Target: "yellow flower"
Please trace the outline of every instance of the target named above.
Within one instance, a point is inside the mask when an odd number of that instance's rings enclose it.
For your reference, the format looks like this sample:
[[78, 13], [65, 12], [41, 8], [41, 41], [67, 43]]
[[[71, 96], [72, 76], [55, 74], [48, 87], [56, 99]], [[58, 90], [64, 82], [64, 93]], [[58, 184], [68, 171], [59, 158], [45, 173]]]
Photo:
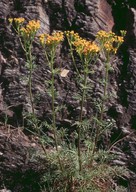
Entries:
[[19, 18], [15, 18], [13, 19], [15, 23], [20, 24], [24, 23], [25, 19], [21, 17]]
[[86, 56], [93, 54], [91, 53], [95, 53], [99, 52], [100, 49], [99, 48], [96, 44], [95, 42], [91, 42], [81, 38], [80, 37], [77, 41], [73, 42], [73, 46], [74, 45], [76, 50], [79, 55], [83, 55]]
[[36, 34], [36, 33], [40, 27], [40, 22], [38, 21], [32, 20], [30, 21], [29, 21], [27, 25], [25, 26], [27, 27], [22, 27], [20, 30], [21, 34], [28, 38], [35, 34]]
[[117, 52], [117, 48], [113, 48], [113, 53], [116, 54]]
[[63, 42], [64, 37], [63, 32], [56, 32], [51, 35], [44, 33], [46, 34], [41, 34], [39, 37], [40, 42], [43, 46], [45, 43], [47, 46], [54, 45], [58, 45], [62, 40]]
[[110, 42], [106, 42], [104, 45], [104, 49], [108, 52], [109, 52], [113, 51], [113, 47], [111, 43]]
[[23, 27], [19, 30], [23, 33], [27, 33], [27, 32], [26, 28]]
[[73, 31], [66, 31], [64, 32], [68, 38], [70, 36], [75, 36], [79, 34], [77, 33], [76, 33]]
[[40, 43], [43, 45], [45, 42], [45, 34], [40, 34], [39, 37]]
[[108, 41], [113, 42], [114, 41], [115, 33], [111, 31], [108, 32], [101, 30], [98, 32], [97, 33], [96, 38], [98, 39], [100, 43], [106, 43]]
[[9, 18], [8, 20], [10, 24], [11, 23], [13, 22], [13, 18]]
[[25, 19], [21, 17], [19, 18], [9, 18], [8, 20], [12, 25], [13, 21], [18, 25], [22, 24], [23, 22], [24, 24]]
[[89, 42], [84, 46], [83, 51], [82, 51], [85, 56], [90, 55], [90, 54], [99, 52], [99, 48], [94, 42], [90, 43], [92, 42]]
[[98, 46], [93, 42], [88, 41], [80, 37], [78, 33], [76, 33], [73, 31], [66, 31], [64, 32], [70, 44], [74, 46], [76, 51], [80, 56], [82, 55], [87, 56], [93, 53], [96, 53], [100, 50]]
[[124, 42], [124, 40], [122, 36], [115, 36], [115, 42], [122, 43]]
[[100, 39], [105, 38], [109, 37], [108, 36], [108, 35], [105, 31], [101, 30], [97, 33], [96, 37]]
[[30, 20], [26, 26], [26, 30], [30, 32], [31, 33], [32, 32], [36, 32], [40, 27], [40, 22], [39, 21], [31, 20], [31, 22]]
[[[118, 48], [119, 48], [119, 47], [124, 41], [123, 36], [116, 36], [114, 32], [111, 31], [107, 32], [101, 30], [101, 31], [98, 32], [96, 36], [99, 43], [100, 43], [102, 50], [103, 48], [106, 52], [111, 53], [116, 53]], [[125, 34], [124, 30], [122, 33], [123, 34]]]
[[75, 31], [66, 31], [64, 32], [66, 36], [69, 40], [71, 42], [75, 41], [76, 40], [80, 39], [80, 38], [79, 34], [74, 32]]

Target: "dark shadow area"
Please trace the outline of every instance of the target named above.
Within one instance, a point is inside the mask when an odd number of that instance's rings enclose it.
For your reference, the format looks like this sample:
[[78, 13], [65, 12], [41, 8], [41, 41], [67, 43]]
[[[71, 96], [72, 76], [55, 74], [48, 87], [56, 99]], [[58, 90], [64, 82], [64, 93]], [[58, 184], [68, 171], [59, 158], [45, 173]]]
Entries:
[[[14, 192], [28, 192], [26, 191], [33, 192], [40, 192], [41, 190], [40, 185], [42, 174], [39, 172], [38, 174], [37, 170], [33, 170], [29, 168], [27, 169], [29, 170], [22, 170], [22, 171], [18, 169], [19, 170], [14, 171], [13, 173], [7, 172], [6, 171], [4, 177], [2, 180], [4, 184], [7, 188], [8, 189], [9, 189]], [[2, 182], [1, 185], [2, 187]]]
[[133, 115], [131, 118], [130, 122], [131, 126], [132, 129], [136, 129], [136, 115]]
[[114, 20], [115, 26], [114, 24], [113, 31], [120, 35], [120, 30], [126, 30], [127, 32], [124, 43], [123, 43], [118, 52], [118, 54], [121, 59], [121, 60], [118, 65], [119, 71], [119, 76], [117, 80], [119, 87], [118, 95], [120, 99], [120, 103], [125, 107], [127, 108], [129, 104], [127, 99], [128, 95], [127, 89], [129, 86], [130, 79], [131, 75], [129, 72], [130, 63], [129, 58], [130, 55], [129, 50], [130, 47], [133, 47], [134, 41], [134, 34], [132, 33], [133, 29], [134, 17], [132, 12], [129, 8], [134, 6], [134, 5], [132, 1], [123, 1], [125, 0], [113, 1], [109, 0], [108, 3], [112, 5], [112, 12]]

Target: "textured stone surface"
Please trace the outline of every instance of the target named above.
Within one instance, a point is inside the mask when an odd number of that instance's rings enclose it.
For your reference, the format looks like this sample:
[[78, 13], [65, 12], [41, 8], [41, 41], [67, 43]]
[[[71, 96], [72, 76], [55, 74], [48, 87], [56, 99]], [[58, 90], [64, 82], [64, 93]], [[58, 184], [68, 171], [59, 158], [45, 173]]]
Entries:
[[[125, 43], [121, 46], [117, 57], [112, 59], [113, 68], [114, 70], [110, 72], [109, 91], [114, 95], [107, 105], [108, 115], [116, 120], [117, 128], [111, 133], [113, 142], [119, 135], [119, 139], [121, 139], [113, 149], [121, 154], [120, 159], [115, 163], [125, 163], [130, 170], [130, 174], [127, 185], [130, 187], [132, 192], [136, 192], [136, 171], [134, 167], [136, 162], [136, 138], [135, 134], [136, 124], [136, 44], [136, 12], [134, 0], [107, 0], [53, 0], [1, 0], [0, 3], [0, 120], [4, 122], [6, 115], [8, 118], [8, 123], [9, 123], [15, 126], [22, 126], [24, 112], [30, 112], [30, 103], [28, 93], [28, 88], [26, 79], [28, 72], [25, 63], [25, 57], [14, 31], [9, 28], [8, 17], [24, 17], [28, 20], [33, 19], [39, 19], [41, 23], [41, 28], [39, 32], [51, 32], [54, 30], [74, 30], [87, 39], [94, 39], [97, 31], [102, 30], [113, 30], [118, 34], [119, 30], [124, 29], [128, 31], [125, 39]], [[78, 111], [78, 103], [72, 98], [73, 92], [78, 91], [74, 80], [75, 74], [71, 66], [71, 60], [67, 53], [67, 48], [65, 44], [63, 44], [58, 51], [56, 61], [56, 66], [63, 67], [70, 70], [68, 77], [64, 79], [58, 75], [56, 78], [56, 86], [59, 91], [58, 104], [67, 104], [67, 111], [63, 111], [58, 118], [58, 123], [69, 126], [67, 119], [69, 116], [72, 121], [72, 117], [76, 118]], [[36, 57], [36, 67], [33, 74], [34, 78], [33, 83], [33, 92], [37, 95], [35, 108], [36, 112], [40, 119], [48, 119], [50, 116], [50, 100], [44, 90], [46, 89], [44, 82], [49, 76], [47, 64], [43, 62], [43, 54], [40, 47], [36, 41], [34, 47], [34, 54]], [[95, 82], [95, 86], [93, 89], [96, 94], [94, 97], [101, 94], [101, 87], [98, 83], [100, 78], [103, 74], [102, 65], [103, 67], [103, 58], [101, 58], [95, 67], [96, 71], [95, 75], [91, 77], [93, 82]], [[24, 166], [24, 161], [22, 160], [18, 162], [19, 157], [26, 157], [22, 150], [22, 155], [18, 156], [18, 150], [17, 149], [13, 155], [17, 158], [16, 164], [22, 167]], [[1, 137], [1, 143], [5, 142], [5, 136]], [[88, 106], [87, 113], [91, 114], [91, 109]], [[11, 142], [7, 139], [7, 145], [12, 146]], [[3, 153], [3, 146], [0, 145], [0, 152]], [[27, 150], [24, 145], [24, 151], [27, 151]]]
[[[4, 127], [1, 123], [0, 125], [0, 189], [2, 189], [6, 192], [6, 188], [10, 189], [15, 192], [22, 191], [35, 191], [35, 192], [39, 190], [38, 182], [40, 182], [41, 176], [45, 170], [46, 165], [45, 167], [43, 163], [44, 162], [39, 161], [34, 155], [38, 154], [38, 151], [42, 149], [40, 147], [38, 144], [38, 140], [34, 140], [33, 138], [29, 138], [25, 135], [24, 134], [21, 129], [14, 129], [11, 127]], [[4, 189], [2, 188], [7, 187]]]

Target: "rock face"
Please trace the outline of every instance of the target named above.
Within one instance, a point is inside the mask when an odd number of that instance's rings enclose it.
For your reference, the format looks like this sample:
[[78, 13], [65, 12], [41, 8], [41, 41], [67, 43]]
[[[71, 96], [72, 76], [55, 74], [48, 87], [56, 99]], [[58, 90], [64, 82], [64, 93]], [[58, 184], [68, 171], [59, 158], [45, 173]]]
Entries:
[[[10, 28], [8, 21], [8, 17], [25, 17], [27, 21], [34, 18], [40, 20], [41, 24], [41, 28], [38, 33], [44, 32], [51, 32], [54, 30], [74, 30], [78, 32], [83, 36], [87, 38], [94, 39], [96, 32], [101, 29], [106, 30], [111, 30], [114, 23], [111, 11], [110, 5], [105, 1], [98, 1], [97, 3], [88, 1], [84, 2], [76, 1], [49, 1], [45, 2], [39, 1], [19, 1], [15, 3], [11, 1], [8, 5], [6, 1], [4, 1], [0, 4], [2, 4], [5, 8], [1, 14], [2, 15], [1, 30], [1, 51], [0, 55], [1, 59], [1, 107], [2, 118], [4, 115], [8, 115], [10, 123], [19, 124], [19, 126], [22, 122], [22, 118], [23, 111], [30, 111], [30, 103], [28, 95], [26, 91], [28, 92], [26, 79], [28, 72], [25, 66], [25, 57], [22, 50], [17, 38], [16, 34]], [[46, 64], [43, 61], [43, 55], [40, 50], [41, 49], [37, 43], [36, 43], [34, 47], [34, 53], [36, 56], [36, 68], [34, 72], [34, 82], [33, 91], [40, 95], [39, 99], [41, 102], [36, 107], [37, 113], [38, 113], [44, 116], [44, 113], [48, 113], [50, 106], [49, 102], [44, 99], [48, 95], [45, 95], [44, 91], [45, 87], [44, 84], [44, 80], [48, 77]], [[71, 69], [69, 77], [65, 80], [58, 78], [58, 82], [61, 85], [57, 86], [61, 93], [59, 99], [61, 102], [66, 101], [67, 104], [71, 101], [69, 99], [71, 96], [71, 94], [75, 88], [74, 82], [70, 83], [73, 73]], [[60, 66], [64, 66], [70, 69], [71, 62], [66, 54], [63, 50], [66, 50], [65, 45], [62, 45], [61, 50], [58, 51], [58, 57], [56, 60], [56, 64]], [[65, 87], [69, 90], [68, 99], [66, 100], [66, 92]], [[75, 108], [75, 105], [72, 100], [73, 106], [70, 107]], [[63, 59], [68, 60], [67, 64]], [[16, 122], [18, 118], [21, 122]], [[105, 15], [106, 8], [108, 11]], [[60, 56], [61, 53], [62, 59]]]
[[[131, 192], [136, 192], [136, 171], [134, 167], [136, 162], [136, 138], [135, 134], [136, 122], [136, 66], [136, 11], [134, 1], [128, 0], [106, 0], [52, 0], [19, 0], [15, 1], [11, 0], [1, 0], [0, 5], [0, 119], [3, 123], [8, 116], [8, 123], [16, 127], [22, 127], [24, 114], [25, 113], [30, 111], [30, 103], [28, 93], [28, 88], [26, 79], [28, 72], [25, 63], [25, 57], [20, 45], [17, 37], [14, 31], [9, 28], [8, 17], [23, 17], [27, 20], [34, 19], [40, 20], [41, 26], [39, 33], [44, 32], [48, 32], [49, 33], [55, 30], [65, 31], [66, 30], [73, 30], [77, 32], [83, 37], [93, 40], [97, 32], [102, 29], [107, 31], [114, 30], [118, 35], [119, 29], [127, 30], [126, 40], [120, 49], [117, 57], [114, 58], [113, 65], [114, 70], [110, 75], [110, 84], [109, 89], [114, 95], [107, 107], [108, 107], [108, 115], [116, 120], [118, 129], [113, 130], [112, 137], [116, 139], [119, 135], [120, 140], [114, 148], [117, 153], [120, 153], [120, 158], [118, 163], [124, 163], [129, 168], [130, 172], [127, 185], [131, 188]], [[58, 122], [63, 124], [69, 115], [71, 118], [77, 114], [78, 104], [72, 99], [71, 95], [75, 92], [77, 88], [73, 79], [74, 73], [71, 67], [71, 60], [68, 55], [65, 43], [58, 51], [56, 60], [56, 64], [59, 67], [64, 67], [70, 70], [68, 77], [64, 79], [60, 77], [56, 77], [56, 85], [59, 95], [57, 102], [60, 104], [66, 104], [67, 110], [58, 116]], [[50, 100], [46, 94], [44, 82], [48, 77], [48, 69], [46, 63], [43, 62], [43, 54], [37, 41], [34, 45], [34, 54], [36, 57], [36, 67], [33, 74], [34, 78], [33, 83], [33, 91], [37, 96], [35, 99], [37, 103], [35, 109], [37, 114], [40, 119], [48, 119], [50, 115]], [[11, 161], [7, 162], [8, 166], [4, 164], [5, 158], [1, 158], [2, 164], [0, 161], [0, 170], [3, 175], [2, 182], [0, 183], [1, 187], [4, 182], [4, 175], [2, 165], [6, 170], [11, 163]], [[101, 65], [97, 70], [97, 77], [93, 78], [96, 84], [95, 90], [99, 93], [98, 79], [102, 72]], [[0, 157], [6, 157], [7, 153], [4, 149], [4, 145], [0, 145]], [[15, 155], [17, 160], [16, 164], [24, 168], [24, 160], [21, 165], [18, 161], [20, 157], [16, 154]], [[4, 143], [6, 141], [2, 135], [0, 137], [0, 143]], [[13, 168], [10, 173], [18, 170], [15, 166], [15, 171]], [[22, 150], [22, 157], [25, 156]], [[12, 144], [7, 140], [8, 143], [12, 146]], [[24, 151], [27, 150], [24, 145]], [[15, 149], [16, 152], [20, 149]]]
[[23, 134], [21, 130], [17, 129], [13, 129], [7, 128], [4, 126], [0, 125], [0, 142], [1, 140], [0, 147], [0, 189], [1, 189], [5, 188], [5, 192], [9, 189], [15, 192], [22, 191], [31, 191], [35, 192], [40, 190], [40, 186], [38, 186], [38, 182], [40, 182], [42, 174], [44, 173], [45, 169], [46, 166], [42, 166], [45, 164], [39, 163], [33, 155], [36, 151], [36, 153], [40, 150], [41, 152], [40, 145], [38, 148], [38, 144], [36, 140], [31, 140], [26, 136]]

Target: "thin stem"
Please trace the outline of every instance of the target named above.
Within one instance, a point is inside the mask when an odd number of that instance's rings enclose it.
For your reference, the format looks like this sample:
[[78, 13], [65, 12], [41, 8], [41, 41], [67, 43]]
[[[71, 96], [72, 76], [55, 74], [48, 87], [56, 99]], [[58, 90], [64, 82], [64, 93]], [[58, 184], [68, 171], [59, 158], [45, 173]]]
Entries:
[[50, 67], [50, 64], [51, 66], [50, 62], [46, 49], [45, 50], [44, 54], [45, 52], [45, 56]]
[[104, 84], [104, 91], [102, 100], [102, 104], [100, 117], [100, 121], [104, 120], [103, 119], [104, 110], [105, 100], [107, 93], [107, 87], [108, 81], [108, 77], [109, 65], [108, 67], [109, 63], [109, 57], [107, 58], [106, 67], [105, 77]]
[[34, 106], [33, 101], [32, 86], [32, 78], [33, 64], [31, 50], [31, 44], [28, 51], [28, 55], [26, 55], [27, 59], [27, 61], [29, 64], [29, 81], [28, 79], [29, 91], [30, 102], [31, 104], [32, 113], [34, 116]]
[[79, 75], [80, 75], [78, 70], [76, 64], [73, 52], [73, 48], [71, 43], [68, 37], [68, 41], [70, 48], [70, 53], [74, 66], [76, 71], [79, 77]]
[[51, 57], [51, 63], [50, 61], [51, 67], [51, 82], [52, 80], [51, 88], [52, 102], [52, 124], [54, 133], [55, 143], [56, 150], [58, 151], [57, 137], [56, 134], [56, 116], [54, 102], [55, 104], [55, 92], [54, 88], [55, 90], [54, 83], [54, 66], [53, 68], [55, 53], [54, 55], [54, 51], [53, 50]]
[[58, 154], [58, 159], [61, 171], [63, 170], [63, 168], [59, 154], [58, 143], [57, 135], [56, 124], [56, 119], [55, 104], [54, 106], [55, 102], [55, 89], [54, 82], [55, 84], [54, 73], [54, 66], [55, 52], [55, 48], [54, 45], [51, 51], [51, 59], [49, 63], [51, 68], [51, 80], [52, 82], [51, 87], [52, 103], [52, 123], [53, 131], [55, 142], [55, 147]]
[[26, 53], [26, 50], [21, 39], [19, 31], [21, 30], [19, 28], [18, 30], [12, 25], [13, 28], [18, 35], [21, 46], [25, 53]]
[[129, 134], [118, 140], [111, 144], [110, 149], [109, 147], [108, 151], [111, 151], [112, 148], [120, 142], [126, 138], [127, 138], [131, 135], [135, 133], [135, 131], [134, 131]]
[[[88, 67], [88, 63], [86, 61], [84, 71], [84, 76], [83, 91], [81, 100], [80, 111], [79, 122], [82, 123], [83, 115], [83, 108], [85, 100], [86, 93], [87, 79], [87, 73], [88, 75], [87, 71]], [[82, 170], [82, 166], [81, 153], [80, 143], [81, 141], [81, 127], [78, 127], [78, 133], [77, 131], [78, 135], [78, 153], [79, 167], [79, 172], [83, 171]]]
[[47, 156], [47, 152], [45, 147], [43, 143], [41, 141], [41, 146], [46, 156]]
[[84, 82], [83, 86], [84, 84], [83, 91], [81, 101], [81, 105], [80, 110], [81, 108], [80, 113], [80, 122], [82, 122], [83, 113], [83, 109], [85, 97], [86, 93], [87, 79], [87, 74], [88, 73], [84, 72]]
[[[32, 43], [34, 39], [34, 35], [32, 39], [28, 44], [28, 41], [23, 37], [24, 42], [22, 42], [22, 40], [20, 36], [20, 28], [16, 29], [13, 25], [13, 27], [15, 31], [18, 35], [20, 43], [22, 48], [25, 53], [27, 62], [29, 65], [29, 78], [28, 82], [29, 88], [29, 94], [31, 106], [32, 113], [34, 116], [34, 106], [33, 101], [32, 86], [32, 75], [33, 67], [32, 52], [31, 54], [32, 48]], [[28, 47], [26, 46], [29, 45]]]
[[[108, 77], [109, 65], [108, 67], [109, 63], [109, 58], [110, 60], [109, 56], [108, 54], [106, 64], [105, 78], [104, 81], [104, 89], [102, 101], [101, 105], [100, 120], [99, 120], [101, 124], [103, 120], [104, 111], [105, 101], [105, 99], [107, 95], [107, 91]], [[94, 142], [94, 146], [92, 152], [92, 158], [94, 154], [95, 153], [98, 140], [100, 133], [100, 128], [101, 127], [97, 126], [95, 138]]]
[[82, 169], [82, 165], [81, 154], [81, 150], [80, 146], [81, 136], [81, 129], [82, 128], [78, 127], [78, 155], [79, 167], [79, 171], [80, 173]]

